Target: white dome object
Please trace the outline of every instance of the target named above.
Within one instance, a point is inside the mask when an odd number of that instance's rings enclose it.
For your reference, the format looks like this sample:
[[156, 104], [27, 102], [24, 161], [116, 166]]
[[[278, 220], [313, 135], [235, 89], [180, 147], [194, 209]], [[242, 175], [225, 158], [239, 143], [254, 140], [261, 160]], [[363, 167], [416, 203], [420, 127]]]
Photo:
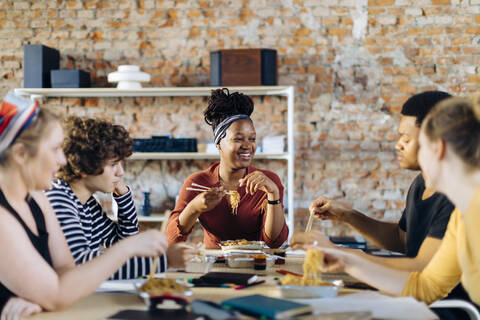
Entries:
[[149, 74], [144, 72], [141, 72], [139, 66], [133, 65], [118, 65], [118, 71], [114, 72], [108, 74], [108, 82], [114, 83], [117, 82], [117, 89], [141, 89], [142, 87], [140, 82], [149, 82], [151, 78]]

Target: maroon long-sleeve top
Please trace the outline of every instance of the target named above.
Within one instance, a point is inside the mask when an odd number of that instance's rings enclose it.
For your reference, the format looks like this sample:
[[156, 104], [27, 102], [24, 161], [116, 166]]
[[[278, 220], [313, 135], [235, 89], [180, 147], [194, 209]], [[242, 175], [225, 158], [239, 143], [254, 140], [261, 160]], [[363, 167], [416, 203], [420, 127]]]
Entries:
[[[240, 200], [236, 215], [232, 214], [232, 208], [226, 195], [221, 201], [213, 210], [204, 213], [200, 215], [199, 220], [204, 230], [204, 243], [206, 248], [219, 248], [219, 241], [242, 239], [253, 240], [261, 240], [265, 241], [266, 245], [273, 248], [279, 247], [287, 239], [289, 231], [285, 221], [282, 230], [276, 239], [270, 239], [265, 233], [266, 203], [267, 195], [264, 191], [259, 191], [252, 195], [246, 193], [245, 188], [242, 187], [237, 189], [240, 195]], [[185, 241], [190, 233], [182, 233], [179, 227], [179, 216], [189, 202], [197, 196], [200, 192], [186, 190], [186, 188], [191, 186], [192, 182], [205, 186], [212, 187], [220, 187], [219, 174], [219, 162], [202, 171], [195, 173], [188, 177], [182, 187], [176, 205], [169, 218], [166, 230], [166, 233], [169, 243], [173, 243]], [[280, 197], [280, 202], [283, 209], [283, 198], [284, 188], [278, 176], [271, 171], [258, 169], [253, 167], [248, 167], [246, 174], [259, 170], [272, 180], [278, 186]]]

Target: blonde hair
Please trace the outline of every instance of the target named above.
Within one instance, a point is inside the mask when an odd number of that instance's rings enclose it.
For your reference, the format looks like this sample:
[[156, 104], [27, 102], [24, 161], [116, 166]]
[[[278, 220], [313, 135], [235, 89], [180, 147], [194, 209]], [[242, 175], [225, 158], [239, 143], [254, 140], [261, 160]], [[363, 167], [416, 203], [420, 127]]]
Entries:
[[450, 98], [441, 102], [429, 113], [425, 119], [422, 127], [426, 136], [431, 140], [441, 139], [445, 141], [463, 161], [467, 165], [472, 168], [476, 168], [480, 167], [480, 94], [476, 94], [470, 98]]
[[49, 124], [55, 121], [59, 121], [59, 116], [50, 110], [42, 107], [38, 112], [38, 113], [33, 120], [6, 150], [0, 153], [0, 166], [5, 166], [8, 162], [11, 156], [11, 152], [12, 148], [15, 144], [23, 144], [26, 148], [30, 156], [34, 157], [38, 151], [38, 146], [40, 142], [44, 137], [46, 133], [49, 128]]

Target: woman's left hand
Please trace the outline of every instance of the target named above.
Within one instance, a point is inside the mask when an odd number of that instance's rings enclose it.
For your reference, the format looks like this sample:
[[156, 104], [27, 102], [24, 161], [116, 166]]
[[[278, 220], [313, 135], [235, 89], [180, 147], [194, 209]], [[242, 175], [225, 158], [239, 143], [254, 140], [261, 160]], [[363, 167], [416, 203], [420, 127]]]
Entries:
[[29, 316], [33, 314], [41, 312], [42, 308], [38, 305], [18, 297], [11, 297], [5, 305], [1, 314], [0, 320], [15, 320], [24, 318]]
[[240, 181], [240, 187], [245, 186], [246, 192], [253, 195], [256, 192], [260, 190], [265, 192], [268, 194], [273, 194], [276, 200], [279, 198], [279, 190], [276, 184], [261, 171], [254, 171], [238, 181]]

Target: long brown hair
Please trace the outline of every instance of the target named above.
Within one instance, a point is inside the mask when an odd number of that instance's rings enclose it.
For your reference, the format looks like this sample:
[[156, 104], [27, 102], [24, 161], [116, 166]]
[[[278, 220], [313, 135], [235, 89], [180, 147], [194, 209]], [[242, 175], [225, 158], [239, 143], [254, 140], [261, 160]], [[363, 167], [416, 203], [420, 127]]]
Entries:
[[422, 127], [427, 137], [431, 140], [441, 139], [445, 141], [463, 161], [471, 168], [480, 168], [480, 94], [476, 94], [471, 98], [450, 98], [441, 102], [429, 113], [425, 119]]

